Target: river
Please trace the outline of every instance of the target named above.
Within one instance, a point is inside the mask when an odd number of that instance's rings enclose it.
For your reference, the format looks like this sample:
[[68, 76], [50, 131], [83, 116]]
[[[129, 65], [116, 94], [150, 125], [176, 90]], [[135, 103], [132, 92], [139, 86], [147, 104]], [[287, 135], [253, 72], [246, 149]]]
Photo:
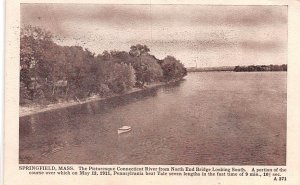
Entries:
[[[287, 72], [205, 72], [203, 73], [189, 73], [183, 81], [163, 87], [104, 101], [89, 103], [20, 118], [19, 159], [20, 164], [129, 164], [136, 165], [140, 164], [159, 165], [272, 165], [286, 165], [286, 93]], [[118, 135], [116, 130], [124, 125], [132, 126], [132, 131]]]

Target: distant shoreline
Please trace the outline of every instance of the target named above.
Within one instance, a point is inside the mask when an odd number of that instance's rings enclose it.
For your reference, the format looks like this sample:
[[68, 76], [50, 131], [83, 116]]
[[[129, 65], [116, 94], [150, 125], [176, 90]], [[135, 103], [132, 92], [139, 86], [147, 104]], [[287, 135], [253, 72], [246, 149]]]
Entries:
[[261, 72], [265, 73], [266, 72], [288, 72], [286, 71], [234, 71], [230, 70], [232, 71], [227, 70], [229, 71], [221, 70], [211, 70], [213, 71], [188, 71], [188, 73], [198, 73], [198, 72], [202, 73], [203, 72], [203, 73], [212, 72], [228, 72], [241, 73], [245, 72], [246, 73], [250, 73]]
[[209, 67], [199, 68], [195, 67], [187, 68], [187, 72], [219, 72], [223, 71], [242, 72], [264, 72], [283, 71], [287, 71], [287, 64], [277, 65], [269, 64], [271, 65], [258, 65], [240, 66], [227, 66], [213, 67]]

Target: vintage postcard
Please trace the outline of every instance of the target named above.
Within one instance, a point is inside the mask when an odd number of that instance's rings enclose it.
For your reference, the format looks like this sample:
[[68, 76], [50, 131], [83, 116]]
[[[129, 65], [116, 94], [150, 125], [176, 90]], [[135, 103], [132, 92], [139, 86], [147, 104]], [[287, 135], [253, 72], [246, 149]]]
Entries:
[[4, 181], [5, 185], [82, 184], [295, 184], [300, 184], [299, 135], [299, 95], [299, 59], [300, 3], [296, 1], [157, 1], [142, 2], [98, 1], [7, 1], [6, 12], [5, 135]]

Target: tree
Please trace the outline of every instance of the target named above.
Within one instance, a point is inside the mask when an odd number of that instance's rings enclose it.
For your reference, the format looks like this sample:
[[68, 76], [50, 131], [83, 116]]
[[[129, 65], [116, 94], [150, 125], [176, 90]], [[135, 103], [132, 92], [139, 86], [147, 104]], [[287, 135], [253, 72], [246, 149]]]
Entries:
[[29, 26], [25, 26], [21, 28], [20, 39], [20, 75], [21, 73], [20, 83], [22, 83], [24, 88], [21, 92], [27, 94], [29, 99], [35, 99], [39, 96], [44, 94], [40, 92], [44, 82], [50, 73], [51, 69], [51, 65], [48, 65], [45, 60], [45, 56], [46, 48], [50, 48], [50, 46], [54, 44], [52, 40], [52, 34], [40, 28], [36, 27]]
[[183, 64], [178, 60], [175, 57], [171, 56], [166, 56], [168, 57], [164, 58], [162, 63], [161, 66], [163, 70], [163, 74], [164, 78], [166, 81], [177, 80], [182, 78], [187, 75], [187, 71]]
[[130, 51], [129, 54], [135, 57], [137, 57], [143, 54], [148, 53], [150, 52], [150, 48], [149, 50], [148, 46], [139, 44], [135, 45], [134, 45], [130, 47]]
[[144, 54], [140, 56], [134, 65], [135, 72], [138, 86], [144, 86], [145, 83], [150, 83], [152, 82], [161, 80], [162, 76], [163, 76], [163, 72], [160, 66], [155, 58], [151, 55], [147, 54]]

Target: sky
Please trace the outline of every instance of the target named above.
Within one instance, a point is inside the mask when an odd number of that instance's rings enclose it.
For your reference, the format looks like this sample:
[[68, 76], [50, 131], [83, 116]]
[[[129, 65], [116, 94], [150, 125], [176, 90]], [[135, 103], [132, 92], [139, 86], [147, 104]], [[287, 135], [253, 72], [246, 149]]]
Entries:
[[228, 66], [244, 65], [287, 64], [287, 6], [219, 6], [197, 5], [110, 5], [88, 4], [21, 4], [21, 24], [37, 26], [52, 32], [55, 36], [54, 41], [61, 45], [79, 45], [97, 54], [101, 53], [105, 50], [112, 50], [129, 51], [131, 45], [144, 44], [150, 48], [150, 53], [161, 59], [169, 55], [174, 56], [188, 67], [205, 67]]

